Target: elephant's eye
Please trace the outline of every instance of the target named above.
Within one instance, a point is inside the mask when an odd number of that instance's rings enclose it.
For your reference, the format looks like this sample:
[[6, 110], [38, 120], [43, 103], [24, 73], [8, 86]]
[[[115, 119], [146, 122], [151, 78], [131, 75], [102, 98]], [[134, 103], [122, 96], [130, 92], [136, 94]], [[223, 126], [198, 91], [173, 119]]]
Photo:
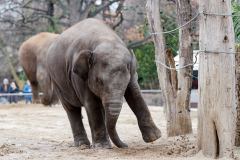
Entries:
[[103, 84], [102, 80], [98, 79], [98, 81], [99, 85], [103, 88], [104, 85]]

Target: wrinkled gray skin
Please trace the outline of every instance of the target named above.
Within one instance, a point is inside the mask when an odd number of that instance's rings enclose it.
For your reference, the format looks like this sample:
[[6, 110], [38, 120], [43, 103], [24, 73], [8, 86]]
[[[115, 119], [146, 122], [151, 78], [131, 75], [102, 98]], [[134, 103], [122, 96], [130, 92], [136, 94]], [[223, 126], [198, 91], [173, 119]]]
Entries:
[[142, 97], [139, 86], [137, 82], [138, 77], [136, 72], [137, 62], [133, 52], [129, 51], [121, 39], [108, 27], [100, 21], [95, 19], [87, 19], [70, 28], [61, 34], [57, 40], [50, 47], [47, 54], [47, 62], [48, 68], [58, 95], [67, 113], [71, 126], [74, 138], [75, 146], [79, 146], [83, 144], [90, 145], [81, 118], [81, 106], [85, 107], [87, 113], [92, 135], [92, 144], [94, 148], [99, 147], [112, 148], [109, 138], [110, 137], [113, 143], [118, 147], [128, 147], [120, 140], [116, 130], [116, 123], [121, 110], [124, 97], [137, 118], [139, 127], [142, 133], [143, 138], [145, 142], [151, 142], [156, 140], [161, 137], [161, 132], [154, 124], [147, 106]]

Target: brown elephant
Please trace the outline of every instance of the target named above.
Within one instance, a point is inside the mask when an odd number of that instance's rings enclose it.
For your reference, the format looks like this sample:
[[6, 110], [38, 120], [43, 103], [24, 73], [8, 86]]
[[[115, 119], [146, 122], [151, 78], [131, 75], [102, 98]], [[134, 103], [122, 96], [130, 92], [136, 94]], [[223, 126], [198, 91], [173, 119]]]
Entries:
[[81, 106], [85, 107], [87, 113], [92, 135], [92, 147], [97, 147], [112, 148], [109, 138], [109, 135], [114, 144], [118, 147], [128, 147], [119, 138], [116, 129], [116, 123], [121, 110], [124, 97], [137, 118], [139, 127], [142, 133], [143, 138], [145, 142], [151, 142], [161, 137], [161, 132], [154, 124], [147, 106], [143, 98], [137, 81], [138, 77], [136, 70], [138, 64], [133, 52], [128, 50], [123, 41], [117, 36], [113, 30], [100, 21], [95, 19], [86, 19], [66, 30], [59, 37], [50, 47], [47, 54], [47, 66], [57, 93], [67, 113], [71, 126], [74, 138], [75, 146], [79, 146], [83, 144], [90, 145], [89, 141], [86, 134], [81, 117]]
[[55, 91], [52, 86], [50, 76], [47, 69], [46, 62], [46, 55], [47, 51], [50, 46], [56, 39], [59, 35], [57, 34], [42, 32], [30, 38], [23, 43], [19, 50], [19, 53], [20, 61], [27, 77], [31, 83], [33, 96], [33, 103], [40, 103], [40, 98], [39, 94], [38, 85], [39, 84], [43, 93], [43, 96], [41, 100], [42, 104], [47, 105], [59, 104], [59, 100]]

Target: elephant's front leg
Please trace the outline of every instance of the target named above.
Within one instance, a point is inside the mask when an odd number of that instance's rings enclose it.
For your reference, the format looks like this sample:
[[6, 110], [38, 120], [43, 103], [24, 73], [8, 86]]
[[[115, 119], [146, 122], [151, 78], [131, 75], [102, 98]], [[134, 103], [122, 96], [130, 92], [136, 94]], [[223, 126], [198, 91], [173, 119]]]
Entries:
[[161, 137], [161, 133], [159, 129], [157, 128], [152, 119], [151, 115], [147, 106], [143, 98], [141, 93], [140, 88], [137, 82], [137, 75], [135, 75], [130, 82], [126, 90], [125, 95], [124, 95], [127, 102], [137, 118], [139, 127], [142, 133], [143, 138], [145, 142], [151, 142], [156, 140]]
[[102, 101], [98, 100], [91, 95], [88, 95], [88, 96], [86, 99], [84, 106], [86, 110], [88, 116], [89, 124], [91, 129], [92, 137], [92, 144], [93, 148], [103, 147], [104, 148], [112, 148], [111, 141], [110, 143], [109, 137], [107, 133], [104, 121], [103, 112], [101, 102]]
[[62, 101], [63, 106], [67, 113], [70, 123], [71, 126], [74, 139], [74, 146], [77, 147], [81, 146], [81, 145], [85, 144], [90, 146], [90, 143], [87, 137], [87, 135], [85, 129], [83, 125], [81, 111], [81, 106], [80, 108], [68, 109], [74, 107], [69, 106], [67, 102], [62, 99], [61, 101]]

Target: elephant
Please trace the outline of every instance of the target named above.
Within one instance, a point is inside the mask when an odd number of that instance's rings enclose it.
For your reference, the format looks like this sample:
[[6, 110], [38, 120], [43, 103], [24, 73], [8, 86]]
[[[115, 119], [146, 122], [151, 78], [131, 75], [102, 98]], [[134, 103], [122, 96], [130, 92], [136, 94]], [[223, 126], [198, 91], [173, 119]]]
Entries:
[[82, 21], [71, 27], [62, 33], [59, 37], [50, 47], [47, 53], [47, 66], [53, 82], [54, 87], [69, 119], [74, 139], [74, 145], [77, 147], [83, 145], [90, 145], [81, 117], [81, 108], [84, 107], [86, 111], [91, 131], [93, 148], [101, 147], [106, 148], [112, 148], [111, 140], [118, 148], [128, 146], [120, 140], [116, 130], [116, 125], [122, 106], [124, 97], [137, 118], [139, 126], [144, 142], [151, 142], [156, 140], [161, 137], [161, 133], [153, 121], [148, 108], [143, 98], [137, 81], [138, 77], [136, 71], [138, 64], [133, 51], [128, 50], [125, 44], [116, 34], [113, 30], [99, 20], [93, 18], [89, 18]]
[[[56, 39], [59, 35], [60, 34], [56, 34], [45, 32], [43, 32], [33, 36], [24, 42], [21, 46], [19, 50], [19, 58], [22, 65], [24, 71], [31, 84], [32, 88], [33, 99], [33, 103], [41, 103], [45, 105], [50, 105], [59, 104], [59, 100], [51, 82], [50, 76], [47, 69], [46, 62], [46, 55], [47, 51], [50, 46]], [[40, 102], [40, 99], [38, 85], [39, 84], [43, 93], [43, 96]]]

